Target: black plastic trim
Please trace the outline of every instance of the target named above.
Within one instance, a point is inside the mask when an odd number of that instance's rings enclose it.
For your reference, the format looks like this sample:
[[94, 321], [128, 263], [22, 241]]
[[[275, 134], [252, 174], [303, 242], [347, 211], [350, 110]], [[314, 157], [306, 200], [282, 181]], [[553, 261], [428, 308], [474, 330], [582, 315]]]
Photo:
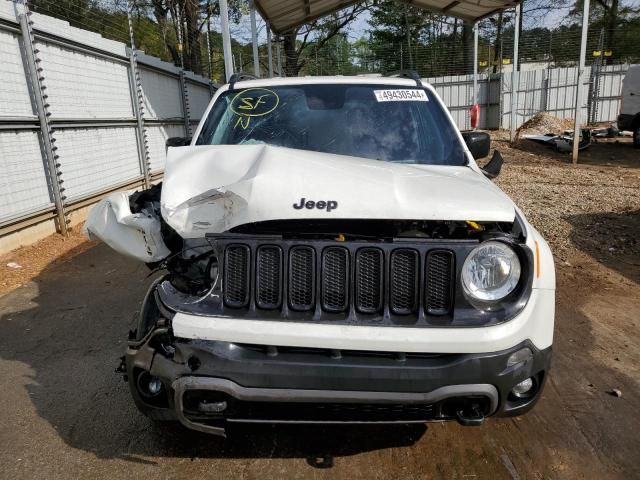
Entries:
[[[416, 399], [445, 387], [480, 384], [493, 386], [498, 393], [498, 402], [494, 414], [500, 416], [520, 415], [531, 409], [540, 397], [551, 364], [551, 347], [539, 351], [529, 340], [502, 351], [482, 353], [417, 354], [392, 352], [334, 351], [327, 349], [295, 348], [279, 348], [275, 346], [246, 345], [224, 342], [176, 339], [165, 329], [156, 329], [143, 345], [129, 346], [126, 357], [127, 371], [134, 401], [142, 411], [153, 416], [175, 416], [172, 385], [180, 378], [197, 375], [201, 379], [222, 378], [248, 389], [279, 389], [281, 394], [288, 389], [293, 391], [332, 392], [371, 392], [363, 401], [370, 402], [390, 400], [400, 394], [417, 394]], [[134, 372], [146, 371], [161, 379], [169, 397], [169, 407], [159, 407], [148, 402], [137, 390]], [[529, 377], [535, 377], [536, 391], [531, 397], [520, 399], [510, 395], [512, 388], [518, 383]], [[508, 367], [507, 360], [514, 352], [527, 347], [532, 353], [530, 360]], [[462, 412], [463, 421], [478, 419], [471, 401]], [[455, 419], [457, 411], [445, 419]], [[152, 296], [147, 301], [157, 301]]]

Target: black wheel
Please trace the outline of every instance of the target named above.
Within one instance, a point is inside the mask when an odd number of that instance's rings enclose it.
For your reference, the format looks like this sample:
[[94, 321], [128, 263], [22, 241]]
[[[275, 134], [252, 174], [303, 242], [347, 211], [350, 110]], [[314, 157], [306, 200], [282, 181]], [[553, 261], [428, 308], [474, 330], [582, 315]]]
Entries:
[[640, 149], [640, 124], [639, 124], [635, 126], [633, 133], [633, 144], [635, 148]]

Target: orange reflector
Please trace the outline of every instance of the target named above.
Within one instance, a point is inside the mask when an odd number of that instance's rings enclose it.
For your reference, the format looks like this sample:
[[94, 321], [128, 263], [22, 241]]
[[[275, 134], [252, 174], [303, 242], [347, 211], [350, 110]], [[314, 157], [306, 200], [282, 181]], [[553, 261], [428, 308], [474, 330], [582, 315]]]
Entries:
[[535, 254], [536, 260], [535, 258], [536, 268], [536, 278], [540, 278], [540, 259], [539, 246], [537, 241], [534, 241], [535, 245]]

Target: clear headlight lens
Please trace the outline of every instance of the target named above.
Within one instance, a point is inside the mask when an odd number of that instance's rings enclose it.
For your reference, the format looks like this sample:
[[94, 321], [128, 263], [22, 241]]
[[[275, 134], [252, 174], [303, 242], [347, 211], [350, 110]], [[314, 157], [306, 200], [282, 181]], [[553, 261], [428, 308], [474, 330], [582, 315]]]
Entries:
[[512, 248], [502, 242], [494, 241], [487, 241], [474, 249], [466, 259], [462, 268], [461, 280], [464, 292], [470, 300], [490, 303], [500, 301], [516, 288], [521, 274], [521, 266], [518, 256]]

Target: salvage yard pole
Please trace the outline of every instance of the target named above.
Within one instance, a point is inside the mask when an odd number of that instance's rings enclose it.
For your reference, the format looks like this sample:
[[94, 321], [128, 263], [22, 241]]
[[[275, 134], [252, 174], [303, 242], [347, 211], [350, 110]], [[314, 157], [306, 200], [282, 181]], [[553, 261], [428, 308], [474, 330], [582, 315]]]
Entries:
[[227, 83], [233, 73], [233, 63], [231, 45], [231, 40], [229, 26], [229, 18], [227, 0], [219, 0], [221, 28], [223, 47], [223, 51], [225, 70], [225, 78]]
[[276, 43], [276, 50], [277, 62], [278, 76], [282, 78], [282, 71], [281, 52], [280, 43], [281, 39], [282, 38], [278, 37]]
[[517, 95], [517, 88], [516, 83], [519, 83], [518, 65], [520, 26], [521, 4], [519, 3], [515, 9], [515, 15], [514, 47], [512, 64], [511, 87], [511, 104], [510, 127], [510, 142], [515, 141], [516, 121]]
[[131, 16], [132, 6], [131, 2], [127, 2], [127, 13], [128, 27], [131, 47], [129, 51], [129, 79], [132, 104], [137, 126], [136, 131], [139, 162], [141, 171], [144, 177], [145, 188], [151, 188], [150, 165], [150, 157], [148, 149], [148, 140], [144, 122], [144, 114], [145, 104], [141, 78], [137, 63], [137, 53], [134, 34], [132, 17]]
[[251, 30], [252, 44], [253, 54], [254, 72], [255, 76], [259, 78], [260, 76], [259, 53], [258, 48], [257, 30], [256, 23], [256, 16], [254, 0], [250, 0], [250, 10]]
[[[474, 34], [474, 43], [473, 60], [474, 64], [473, 69], [473, 94], [472, 109], [479, 102], [478, 85], [478, 60], [479, 38], [479, 22], [475, 22], [473, 26]], [[471, 125], [472, 129], [476, 128], [472, 125]], [[478, 120], [478, 126], [479, 124], [479, 118]]]
[[62, 175], [59, 158], [55, 144], [54, 129], [49, 120], [50, 115], [48, 97], [46, 90], [44, 70], [41, 64], [41, 60], [37, 55], [37, 50], [34, 46], [35, 39], [32, 28], [33, 21], [29, 18], [31, 13], [24, 2], [25, 12], [19, 15], [19, 20], [28, 68], [28, 72], [35, 102], [40, 127], [40, 131], [46, 159], [46, 165], [55, 207], [58, 231], [68, 238], [68, 222], [66, 216], [66, 206]]
[[269, 23], [267, 23], [267, 39], [268, 61], [268, 74], [269, 78], [273, 78], [273, 65], [272, 54], [271, 35], [271, 31]]
[[580, 137], [581, 115], [581, 108], [583, 93], [583, 84], [582, 80], [584, 75], [588, 29], [590, 0], [583, 0], [582, 30], [579, 63], [577, 74], [577, 80], [575, 100], [575, 111], [574, 118], [575, 118], [574, 129], [572, 155], [572, 160], [573, 164], [577, 164], [578, 160], [579, 143]]

